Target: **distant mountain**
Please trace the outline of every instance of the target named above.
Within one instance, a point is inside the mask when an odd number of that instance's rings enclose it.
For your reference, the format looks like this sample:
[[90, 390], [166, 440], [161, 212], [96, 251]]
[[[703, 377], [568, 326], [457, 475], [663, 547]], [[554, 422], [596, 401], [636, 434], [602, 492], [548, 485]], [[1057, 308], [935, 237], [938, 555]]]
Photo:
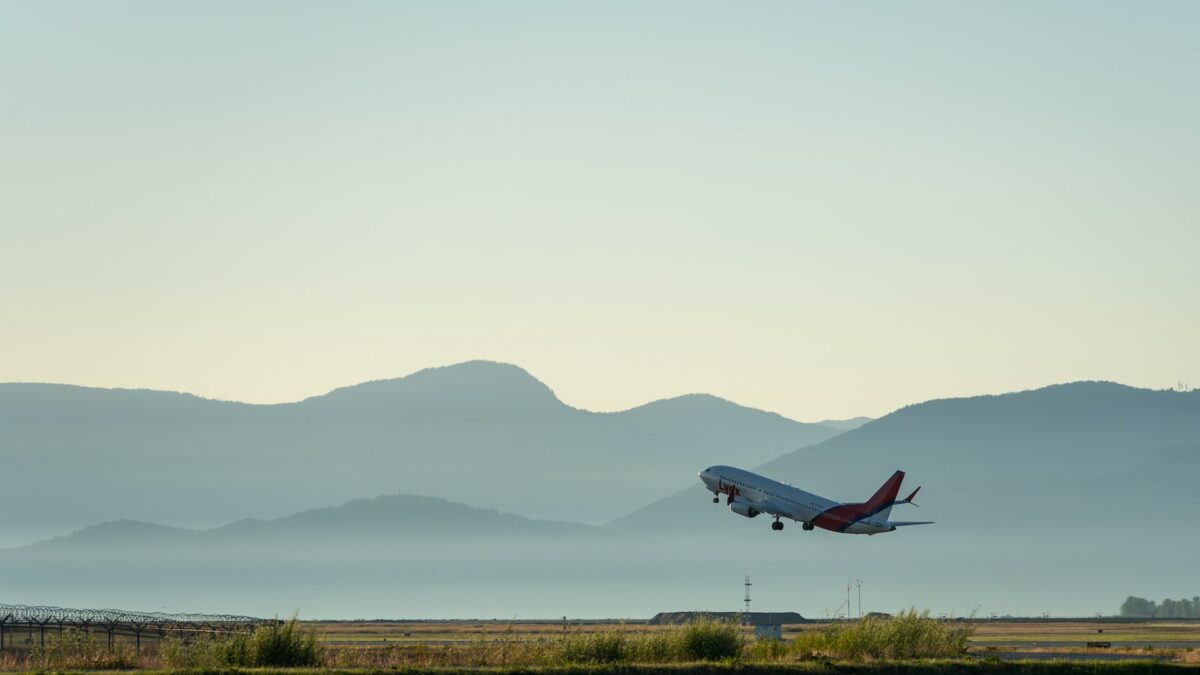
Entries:
[[[841, 501], [863, 501], [897, 468], [907, 471], [906, 487], [926, 486], [917, 502], [928, 508], [909, 513], [931, 518], [938, 511], [979, 523], [1008, 523], [1014, 510], [1026, 508], [1050, 515], [1053, 520], [1018, 524], [1024, 530], [1065, 517], [1088, 521], [1087, 526], [1147, 509], [1163, 496], [1160, 485], [1192, 474], [1200, 432], [1200, 392], [1152, 391], [1104, 382], [1079, 382], [1008, 394], [932, 401], [911, 405], [824, 442], [791, 452], [762, 465], [742, 466]], [[707, 502], [705, 490], [698, 485], [665, 498], [616, 521], [613, 526], [656, 529], [668, 525], [711, 523], [695, 505]], [[1087, 495], [1078, 512], [1063, 513], [1064, 491], [1095, 482], [1120, 490]], [[742, 524], [725, 521], [717, 526], [741, 529]], [[1173, 521], [1175, 515], [1166, 513], [1155, 521]], [[1189, 502], [1200, 506], [1200, 496]]]
[[401, 492], [433, 495], [532, 516], [599, 523], [620, 515], [651, 497], [687, 484], [701, 467], [729, 456], [753, 464], [842, 433], [828, 426], [800, 423], [711, 396], [693, 395], [653, 402], [624, 412], [594, 413], [567, 406], [544, 384], [514, 365], [476, 361], [348, 387], [292, 404], [256, 405], [204, 399], [185, 394], [139, 390], [111, 390], [47, 384], [0, 384], [0, 490], [13, 502], [39, 505], [0, 527], [0, 546], [28, 542], [101, 520], [137, 519], [204, 528], [246, 516], [273, 517], [370, 494]]
[[895, 519], [932, 520], [937, 523], [872, 537], [804, 531], [790, 522], [783, 532], [771, 532], [768, 518], [745, 519], [714, 503], [699, 484], [662, 499], [610, 524], [606, 529], [631, 540], [649, 540], [689, 563], [727, 559], [726, 584], [732, 586], [739, 569], [756, 577], [756, 585], [797, 598], [793, 607], [807, 616], [835, 612], [847, 579], [866, 579], [878, 609], [889, 611], [911, 605], [962, 614], [974, 611], [1016, 615], [1112, 613], [1125, 595], [1161, 596], [1195, 583], [1194, 561], [1200, 557], [1200, 536], [1195, 536], [1200, 511], [1200, 392], [1150, 391], [1105, 382], [1082, 382], [1002, 395], [932, 401], [909, 406], [829, 440], [749, 468], [843, 502], [864, 500], [897, 468], [907, 470], [906, 491], [923, 484], [916, 507], [895, 507]]
[[[635, 512], [602, 527], [533, 519], [429, 497], [394, 494], [268, 520], [245, 520], [200, 532], [122, 521], [0, 554], [0, 578], [13, 580], [6, 601], [67, 606], [122, 606], [273, 615], [293, 612], [326, 617], [645, 617], [680, 607], [732, 612], [741, 606], [743, 574], [753, 578], [756, 609], [822, 618], [841, 610], [848, 579], [864, 579], [863, 611], [895, 611], [912, 605], [950, 614], [1076, 615], [1114, 612], [1125, 596], [1166, 597], [1194, 583], [1200, 537], [1193, 536], [1200, 513], [1200, 393], [1147, 391], [1106, 383], [1084, 382], [996, 396], [941, 400], [913, 405], [817, 444], [761, 460], [740, 452], [723, 425], [791, 429], [787, 420], [704, 396], [681, 397], [620, 413], [594, 414], [556, 405], [533, 385], [518, 413], [532, 418], [482, 425], [505, 441], [475, 447], [454, 424], [411, 421], [393, 426], [388, 407], [370, 415], [354, 404], [341, 416], [305, 406], [247, 406], [201, 401], [179, 396], [151, 397], [157, 412], [139, 422], [119, 421], [123, 440], [170, 439], [172, 443], [136, 444], [146, 466], [184, 467], [202, 498], [217, 504], [240, 491], [286, 494], [302, 481], [319, 486], [298, 496], [313, 500], [371, 482], [349, 480], [396, 461], [413, 475], [443, 470], [447, 479], [500, 484], [479, 497], [541, 489], [556, 513], [586, 502], [594, 488], [616, 507]], [[718, 462], [744, 465], [838, 500], [864, 500], [896, 467], [908, 470], [907, 489], [923, 483], [917, 507], [896, 507], [896, 517], [937, 523], [872, 537], [803, 531], [794, 524], [773, 532], [766, 517], [748, 519], [732, 514], [695, 483], [696, 447], [707, 448], [701, 466]], [[408, 449], [400, 462], [391, 457], [393, 438], [420, 439], [410, 428], [439, 430], [435, 461], [451, 455], [457, 463], [449, 468]], [[693, 487], [636, 510], [656, 494], [645, 487], [656, 481], [675, 485], [680, 473]], [[62, 463], [55, 470], [98, 494], [83, 470]], [[201, 439], [223, 450], [193, 455], [183, 437]], [[59, 498], [88, 517], [103, 520], [63, 488]], [[120, 496], [119, 473], [102, 466], [105, 485]], [[288, 460], [256, 465], [260, 447]], [[20, 468], [31, 456], [5, 454], [6, 468]], [[167, 497], [153, 520], [172, 524]], [[208, 474], [205, 456], [232, 462]], [[20, 509], [10, 521], [35, 517], [38, 509]], [[627, 448], [615, 428], [642, 444]], [[540, 455], [513, 440], [536, 440]], [[11, 497], [9, 504], [52, 503]], [[170, 435], [155, 425], [170, 417]], [[425, 410], [433, 417], [453, 401]], [[97, 419], [120, 419], [111, 409]]]
[[115, 553], [124, 556], [136, 551], [136, 557], [149, 558], [168, 554], [244, 556], [254, 551], [283, 546], [315, 553], [336, 545], [343, 554], [347, 547], [365, 545], [377, 548], [382, 541], [404, 548], [415, 542], [443, 539], [455, 542], [521, 539], [525, 541], [592, 535], [600, 531], [594, 526], [559, 521], [531, 519], [490, 509], [477, 508], [439, 498], [408, 495], [387, 495], [369, 499], [357, 499], [338, 506], [313, 509], [272, 520], [246, 519], [208, 530], [195, 530], [130, 520], [114, 521], [86, 527], [71, 534], [0, 551], [1, 560], [28, 559], [82, 559], [94, 562], [98, 556]]
[[841, 420], [821, 420], [818, 424], [846, 431], [858, 428], [871, 421], [873, 418], [862, 416]]
[[391, 495], [302, 512], [274, 520], [244, 520], [208, 530], [190, 530], [134, 521], [116, 521], [88, 527], [66, 536], [0, 551], [0, 576], [21, 581], [6, 592], [6, 602], [109, 606], [119, 599], [136, 606], [222, 612], [242, 612], [265, 616], [290, 612], [299, 607], [328, 616], [354, 617], [357, 610], [383, 616], [450, 616], [461, 608], [485, 604], [480, 598], [499, 597], [509, 604], [531, 585], [555, 578], [555, 566], [566, 565], [586, 575], [596, 565], [612, 565], [615, 548], [606, 532], [594, 526], [528, 518], [430, 497]]

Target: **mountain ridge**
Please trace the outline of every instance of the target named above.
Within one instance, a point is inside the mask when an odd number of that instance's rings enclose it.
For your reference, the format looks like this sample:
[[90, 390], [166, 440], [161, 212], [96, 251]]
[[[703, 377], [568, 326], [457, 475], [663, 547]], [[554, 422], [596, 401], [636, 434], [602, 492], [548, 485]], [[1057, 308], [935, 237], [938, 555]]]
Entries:
[[[490, 445], [468, 465], [457, 458], [449, 470], [454, 481], [477, 477], [510, 493], [543, 492], [556, 519], [587, 495], [571, 477], [599, 485], [601, 497], [623, 512], [604, 526], [525, 518], [482, 501], [489, 492], [467, 492], [472, 501], [406, 494], [357, 499], [370, 489], [360, 454], [339, 450], [317, 475], [322, 486], [345, 474], [356, 498], [335, 501], [325, 490], [309, 495], [338, 506], [300, 509], [271, 520], [230, 520], [200, 534], [126, 521], [85, 530], [68, 540], [0, 553], [0, 574], [22, 581], [11, 589], [12, 601], [61, 605], [136, 602], [267, 616], [296, 609], [325, 616], [645, 616], [679, 606], [735, 607], [745, 573], [774, 600], [811, 615], [828, 614], [841, 600], [846, 578], [868, 579], [872, 606], [885, 611], [915, 605], [947, 611], [980, 605], [986, 613], [1093, 612], [1100, 596], [1161, 595], [1193, 580], [1200, 541], [1188, 535], [1200, 513], [1194, 478], [1200, 470], [1200, 396], [1086, 382], [1028, 391], [915, 404], [846, 433], [753, 463], [729, 417], [696, 429], [713, 416], [684, 416], [684, 429], [670, 416], [635, 421], [636, 436], [613, 435], [611, 425], [628, 417], [549, 418], [515, 427], [540, 429], [539, 435], [514, 437], [543, 443], [525, 454], [518, 446]], [[932, 520], [937, 524], [871, 537], [803, 530], [789, 521], [782, 533], [769, 529], [770, 518], [746, 519], [715, 503], [696, 479], [696, 443], [706, 442], [717, 462], [744, 466], [835, 500], [864, 500], [898, 467], [908, 471], [906, 490], [922, 483], [918, 509], [897, 506], [894, 518]], [[278, 442], [291, 462], [218, 474], [202, 496], [223, 503], [240, 478], [258, 492], [328, 454], [326, 441], [403, 459], [397, 466], [408, 475], [420, 469], [420, 446], [398, 454], [390, 436], [372, 441], [387, 426], [356, 422], [316, 440], [316, 455], [291, 452], [318, 429], [283, 415], [298, 432], [281, 440], [250, 435], [255, 442]], [[501, 423], [457, 440], [492, 443], [506, 427]], [[223, 439], [227, 429], [187, 428], [206, 442]], [[597, 456], [593, 471], [554, 458]], [[176, 523], [166, 500], [156, 502], [156, 521]], [[641, 473], [655, 475], [668, 490], [635, 483]], [[679, 409], [703, 408], [713, 401], [700, 398], [682, 400]], [[678, 441], [671, 453], [648, 453], [670, 437]], [[620, 455], [622, 437], [646, 443]], [[568, 489], [546, 492], [547, 478]], [[761, 411], [749, 429], [763, 430]], [[497, 473], [513, 463], [522, 471]]]
[[[207, 399], [186, 393], [80, 387], [75, 385], [0, 385], [0, 454], [23, 458], [0, 474], [0, 489], [20, 500], [63, 495], [0, 534], [0, 544], [19, 543], [87, 525], [66, 498], [87, 500], [92, 520], [161, 519], [184, 526], [206, 528], [246, 517], [275, 518], [321, 504], [392, 492], [427, 494], [529, 516], [598, 524], [620, 515], [627, 508], [611, 494], [653, 494], [668, 490], [677, 476], [714, 461], [730, 448], [762, 460], [834, 436], [841, 430], [792, 420], [709, 395], [691, 395], [655, 401], [622, 412], [598, 413], [567, 406], [550, 387], [516, 365], [474, 361], [423, 370], [405, 377], [360, 383], [291, 403], [253, 404]], [[644, 470], [631, 473], [620, 468], [635, 460]], [[222, 500], [211, 499], [211, 485], [221, 485]]]
[[[704, 400], [730, 408], [760, 412], [802, 424], [823, 425], [827, 422], [838, 424], [841, 420], [827, 420], [819, 422], [802, 422], [776, 412], [750, 407], [718, 395], [701, 392], [691, 392], [653, 400], [613, 411], [599, 411], [572, 405], [561, 400], [552, 388], [520, 366], [504, 362], [477, 359], [440, 366], [425, 368], [402, 376], [374, 379], [336, 387], [325, 392], [290, 401], [263, 403], [204, 396], [186, 391], [133, 387], [107, 387], [66, 383], [42, 382], [0, 382], [0, 395], [7, 388], [29, 388], [22, 393], [35, 390], [83, 394], [92, 393], [112, 393], [124, 396], [162, 396], [164, 400], [189, 401], [259, 409], [286, 408], [363, 395], [368, 392], [385, 392], [410, 385], [428, 382], [447, 375], [454, 377], [464, 372], [506, 375], [509, 383], [530, 391], [544, 394], [546, 399], [568, 410], [598, 415], [614, 415], [642, 410], [668, 404], [672, 405], [697, 400]], [[462, 383], [477, 386], [478, 382]]]
[[[388, 494], [354, 499], [343, 503], [309, 509], [277, 518], [244, 518], [214, 527], [199, 529], [133, 519], [119, 519], [92, 524], [69, 533], [16, 546], [0, 548], [0, 554], [47, 550], [67, 546], [93, 545], [108, 546], [127, 546], [131, 540], [159, 539], [174, 544], [186, 539], [217, 538], [227, 535], [242, 536], [248, 535], [259, 536], [270, 529], [287, 530], [298, 526], [343, 527], [351, 520], [370, 515], [368, 524], [389, 526], [427, 516], [435, 510], [440, 516], [451, 515], [450, 520], [458, 522], [475, 522], [490, 529], [500, 523], [526, 528], [545, 528], [551, 533], [599, 531], [597, 527], [574, 522], [526, 517], [494, 509], [479, 507], [432, 496], [404, 494]], [[316, 533], [310, 530], [305, 536]]]
[[[938, 501], [938, 488], [930, 483], [943, 477], [941, 493], [958, 493], [981, 489], [1005, 489], [1017, 481], [1040, 485], [1060, 472], [1097, 477], [1126, 470], [1165, 447], [1184, 446], [1200, 439], [1200, 391], [1149, 390], [1107, 381], [1078, 381], [1019, 391], [959, 398], [944, 398], [911, 404], [825, 441], [787, 453], [764, 464], [743, 467], [844, 502], [864, 499], [895, 469], [905, 469], [913, 486], [926, 484], [922, 497]], [[663, 518], [684, 518], [684, 505], [703, 496], [704, 489], [695, 484], [609, 522], [608, 526], [625, 527], [659, 509]], [[978, 469], [967, 468], [971, 456], [984, 460]], [[1046, 406], [1056, 401], [1070, 404], [1060, 410]], [[1157, 437], [1153, 443], [1140, 443], [1146, 436]], [[1129, 449], [1143, 448], [1140, 455], [1129, 455]], [[1004, 458], [988, 465], [989, 456]], [[958, 470], [957, 474], [947, 473], [947, 466]]]

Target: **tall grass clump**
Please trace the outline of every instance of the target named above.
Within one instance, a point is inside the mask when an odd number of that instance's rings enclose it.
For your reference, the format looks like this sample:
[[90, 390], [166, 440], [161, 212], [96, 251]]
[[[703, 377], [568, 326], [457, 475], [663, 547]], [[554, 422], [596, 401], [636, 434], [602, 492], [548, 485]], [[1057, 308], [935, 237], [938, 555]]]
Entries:
[[275, 621], [257, 627], [254, 632], [204, 638], [186, 642], [177, 638], [170, 638], [163, 643], [162, 655], [167, 665], [174, 668], [197, 669], [228, 667], [299, 667], [324, 665], [324, 654], [314, 629], [301, 627], [294, 617], [286, 622]]
[[824, 657], [857, 660], [882, 659], [947, 658], [959, 656], [965, 651], [968, 639], [975, 629], [968, 625], [945, 622], [930, 618], [928, 610], [921, 612], [911, 609], [892, 617], [867, 617], [856, 622], [832, 626], [822, 631], [801, 634], [793, 642], [792, 651], [802, 657]]
[[768, 639], [764, 640], [758, 640], [748, 645], [745, 654], [749, 661], [776, 661], [786, 659], [792, 655], [791, 646], [782, 640]]
[[666, 631], [659, 631], [643, 633], [630, 641], [629, 648], [630, 661], [638, 663], [666, 663], [680, 660], [680, 653], [678, 636], [682, 629], [677, 628]]
[[301, 627], [294, 615], [290, 620], [283, 622], [276, 621], [258, 627], [251, 637], [250, 651], [256, 666], [298, 667], [323, 665], [323, 654], [315, 630]]
[[708, 617], [700, 617], [689, 622], [680, 629], [677, 637], [680, 660], [691, 661], [715, 661], [738, 658], [744, 645], [737, 623], [733, 621], [724, 621]]
[[207, 636], [188, 640], [172, 635], [163, 640], [159, 655], [168, 667], [183, 669], [209, 669], [240, 666], [245, 667], [254, 665], [250, 645], [250, 635], [244, 634], [230, 635]]
[[631, 647], [632, 638], [625, 632], [618, 629], [594, 633], [579, 633], [564, 635], [561, 639], [558, 652], [562, 661], [573, 664], [608, 664], [628, 662], [635, 651]]
[[568, 634], [554, 642], [555, 648], [550, 653], [552, 662], [574, 664], [660, 663], [699, 661], [717, 661], [739, 658], [743, 644], [737, 623], [702, 617], [680, 626], [653, 632], [631, 632], [621, 627], [601, 632]]
[[40, 670], [62, 670], [129, 669], [138, 667], [138, 656], [132, 646], [119, 644], [113, 649], [100, 645], [92, 634], [76, 630], [67, 630], [43, 647], [35, 647], [30, 653], [30, 661], [27, 665]]

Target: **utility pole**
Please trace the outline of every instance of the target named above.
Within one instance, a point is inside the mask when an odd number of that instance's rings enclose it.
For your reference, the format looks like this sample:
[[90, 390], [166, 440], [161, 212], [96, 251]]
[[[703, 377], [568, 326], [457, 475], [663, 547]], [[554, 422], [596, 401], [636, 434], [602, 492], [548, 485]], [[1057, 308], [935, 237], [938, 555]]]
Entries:
[[858, 617], [861, 621], [863, 614], [862, 616], [861, 593], [861, 587], [863, 584], [863, 580], [856, 579], [855, 582], [858, 592]]
[[846, 589], [847, 593], [846, 608], [846, 616], [847, 620], [849, 619], [851, 606], [850, 595], [852, 587], [853, 582], [848, 582]]

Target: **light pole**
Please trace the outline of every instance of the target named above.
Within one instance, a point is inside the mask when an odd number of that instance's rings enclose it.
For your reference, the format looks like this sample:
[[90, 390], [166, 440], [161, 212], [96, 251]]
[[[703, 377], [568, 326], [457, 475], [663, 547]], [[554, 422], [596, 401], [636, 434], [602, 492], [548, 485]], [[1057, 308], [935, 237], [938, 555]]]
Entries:
[[858, 592], [858, 617], [861, 621], [862, 616], [861, 595], [861, 587], [863, 584], [863, 580], [856, 579], [855, 582]]

